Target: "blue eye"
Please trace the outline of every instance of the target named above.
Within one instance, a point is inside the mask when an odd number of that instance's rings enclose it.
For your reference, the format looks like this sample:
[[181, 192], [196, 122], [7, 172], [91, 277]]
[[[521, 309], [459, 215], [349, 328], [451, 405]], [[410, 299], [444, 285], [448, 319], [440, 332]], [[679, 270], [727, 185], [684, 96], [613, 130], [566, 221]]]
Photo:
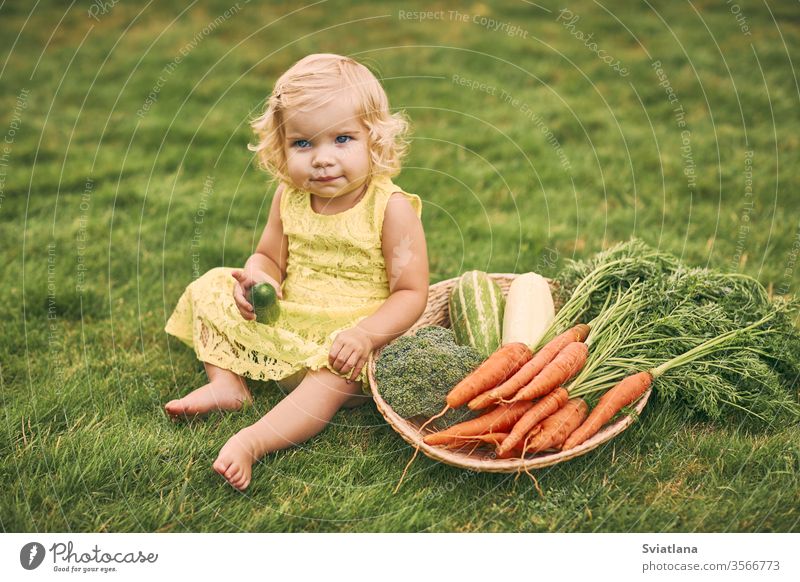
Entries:
[[293, 146], [303, 148], [309, 147], [311, 145], [309, 141], [307, 140], [301, 139], [293, 142]]
[[341, 135], [336, 137], [336, 143], [342, 144], [345, 143], [349, 142], [352, 138], [351, 136], [345, 135]]

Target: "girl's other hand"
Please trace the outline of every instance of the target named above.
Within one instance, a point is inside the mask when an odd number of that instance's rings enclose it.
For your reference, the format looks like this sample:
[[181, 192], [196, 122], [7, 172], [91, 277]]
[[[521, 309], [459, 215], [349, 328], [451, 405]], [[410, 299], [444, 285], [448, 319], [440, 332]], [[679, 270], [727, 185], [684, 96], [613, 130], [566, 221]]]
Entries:
[[329, 363], [333, 369], [341, 374], [351, 373], [348, 380], [353, 381], [357, 378], [366, 362], [373, 347], [372, 340], [364, 330], [356, 326], [338, 334], [333, 342], [329, 356]]
[[279, 299], [283, 299], [281, 288], [279, 283], [267, 273], [263, 271], [255, 271], [249, 273], [242, 269], [236, 269], [232, 271], [232, 276], [236, 281], [233, 291], [234, 300], [243, 318], [249, 321], [255, 320], [254, 308], [249, 302], [247, 298], [250, 288], [259, 283], [265, 282], [271, 284], [275, 289]]

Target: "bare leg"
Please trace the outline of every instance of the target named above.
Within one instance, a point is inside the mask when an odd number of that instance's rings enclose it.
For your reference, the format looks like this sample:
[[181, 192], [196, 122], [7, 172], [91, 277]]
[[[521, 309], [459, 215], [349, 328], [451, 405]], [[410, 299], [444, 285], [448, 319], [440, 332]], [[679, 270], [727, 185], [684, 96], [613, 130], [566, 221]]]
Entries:
[[268, 453], [302, 443], [322, 431], [337, 411], [355, 394], [361, 390], [360, 384], [356, 382], [349, 383], [325, 368], [307, 374], [300, 384], [256, 423], [240, 431], [228, 440], [221, 450], [213, 466], [214, 470], [227, 479], [230, 484], [243, 491], [250, 484], [252, 463]]
[[[308, 371], [307, 369], [302, 369], [294, 374], [286, 378], [276, 381], [283, 392], [287, 394], [299, 386]], [[362, 390], [359, 390], [341, 406], [344, 408], [355, 408], [373, 400], [370, 394], [364, 394]]]
[[217, 410], [239, 410], [245, 402], [252, 402], [252, 397], [243, 378], [232, 372], [205, 362], [205, 369], [210, 381], [206, 384], [180, 399], [170, 401], [165, 406], [165, 410], [171, 417], [176, 418], [182, 416], [194, 416]]
[[279, 386], [284, 393], [287, 394], [296, 388], [302, 381], [308, 371], [307, 369], [303, 368], [290, 376], [276, 381]]

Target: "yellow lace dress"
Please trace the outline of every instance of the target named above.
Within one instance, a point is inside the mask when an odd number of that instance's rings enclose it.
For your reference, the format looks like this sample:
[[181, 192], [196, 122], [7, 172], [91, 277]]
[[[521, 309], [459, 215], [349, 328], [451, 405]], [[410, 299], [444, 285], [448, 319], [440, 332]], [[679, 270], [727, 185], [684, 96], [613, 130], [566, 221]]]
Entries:
[[[328, 355], [335, 336], [375, 312], [389, 296], [389, 287], [381, 241], [382, 227], [386, 205], [393, 192], [402, 192], [421, 216], [421, 202], [418, 196], [404, 192], [386, 176], [377, 176], [372, 179], [364, 196], [354, 207], [336, 214], [324, 215], [312, 211], [310, 194], [287, 185], [282, 196], [280, 208], [284, 233], [288, 238], [288, 256], [286, 277], [282, 283], [283, 298], [280, 302], [280, 316], [273, 326], [243, 319], [234, 301], [232, 269], [223, 267], [212, 269], [187, 286], [164, 329], [193, 348], [198, 359], [256, 380], [282, 380], [306, 370], [329, 369]], [[369, 392], [364, 368], [359, 376], [364, 392]]]

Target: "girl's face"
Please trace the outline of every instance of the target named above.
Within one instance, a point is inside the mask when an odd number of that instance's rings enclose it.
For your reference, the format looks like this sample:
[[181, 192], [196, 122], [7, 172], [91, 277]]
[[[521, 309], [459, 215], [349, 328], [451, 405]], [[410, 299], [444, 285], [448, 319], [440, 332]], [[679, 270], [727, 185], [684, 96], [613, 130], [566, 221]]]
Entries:
[[334, 99], [314, 109], [304, 111], [286, 110], [285, 115], [285, 147], [288, 174], [296, 188], [308, 191], [323, 198], [334, 198], [357, 192], [366, 181], [370, 167], [367, 130], [357, 113], [355, 106], [347, 99]]

